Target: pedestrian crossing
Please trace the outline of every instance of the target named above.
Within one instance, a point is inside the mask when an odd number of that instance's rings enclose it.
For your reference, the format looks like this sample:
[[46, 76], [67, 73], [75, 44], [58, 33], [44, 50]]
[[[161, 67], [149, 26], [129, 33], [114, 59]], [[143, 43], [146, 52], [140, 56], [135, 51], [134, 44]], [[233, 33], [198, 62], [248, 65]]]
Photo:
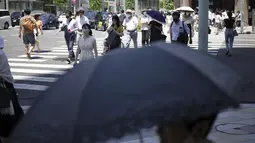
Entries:
[[[73, 68], [73, 64], [68, 64], [57, 59], [64, 59], [67, 57], [68, 53], [66, 45], [63, 42], [63, 45], [46, 50], [39, 53], [36, 52], [31, 55], [32, 59], [31, 60], [27, 59], [27, 55], [21, 55], [14, 58], [9, 58], [9, 64], [11, 68], [11, 71], [15, 81], [14, 87], [16, 88], [20, 98], [22, 106], [25, 111], [30, 108], [30, 104], [22, 103], [22, 99], [26, 99], [28, 97], [32, 97], [36, 98], [41, 93], [46, 90], [63, 75], [67, 73], [67, 71]], [[104, 45], [103, 47], [104, 38], [97, 38], [97, 45], [99, 57], [103, 52]], [[215, 48], [210, 48], [210, 52], [212, 49], [216, 52], [222, 43], [222, 42], [215, 43], [215, 39], [211, 39], [211, 46]], [[193, 49], [197, 49], [198, 43], [196, 37], [192, 45], [190, 45]], [[140, 36], [138, 36], [138, 46], [141, 47], [142, 45]], [[133, 43], [131, 40], [130, 47], [133, 48]], [[74, 48], [74, 52], [76, 52], [77, 44]], [[170, 37], [169, 40], [170, 42]], [[210, 43], [209, 46], [210, 47]]]
[[[23, 54], [16, 57], [13, 57], [8, 59], [12, 74], [15, 81], [14, 86], [18, 93], [22, 107], [26, 113], [27, 109], [28, 110], [31, 104], [29, 103], [21, 103], [28, 97], [32, 97], [36, 98], [41, 93], [46, 90], [63, 75], [67, 73], [67, 71], [73, 68], [73, 64], [68, 64], [63, 60], [57, 60], [60, 59], [64, 59], [68, 56], [68, 52], [65, 43], [62, 45], [48, 49], [44, 50], [40, 53], [35, 52], [31, 55], [32, 59], [27, 59], [27, 55]], [[101, 56], [104, 46], [103, 47], [104, 38], [97, 38], [98, 55]], [[76, 44], [74, 47], [74, 53], [78, 49]], [[138, 46], [142, 46], [141, 42], [138, 42]], [[133, 48], [133, 43], [132, 41], [130, 47]]]

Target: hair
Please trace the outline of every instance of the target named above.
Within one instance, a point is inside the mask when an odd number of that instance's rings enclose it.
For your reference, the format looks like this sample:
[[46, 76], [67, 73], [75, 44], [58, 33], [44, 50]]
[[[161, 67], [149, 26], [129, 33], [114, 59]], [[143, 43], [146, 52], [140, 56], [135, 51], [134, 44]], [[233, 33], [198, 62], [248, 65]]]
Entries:
[[35, 20], [39, 20], [40, 19], [40, 15], [34, 15]]
[[[194, 121], [185, 121], [182, 123], [186, 129], [186, 130], [188, 133], [192, 133], [193, 130], [197, 130], [200, 132], [196, 132], [195, 135], [196, 137], [200, 137], [201, 138], [206, 139], [206, 138], [210, 132], [216, 119], [217, 115], [218, 114], [213, 114], [213, 115], [206, 117], [202, 117]], [[167, 130], [170, 129], [173, 124], [159, 124], [157, 129], [157, 133], [160, 139], [160, 143], [167, 143], [169, 140], [167, 133]], [[206, 122], [207, 124], [206, 126], [200, 127], [199, 126], [200, 122], [201, 124], [202, 122]]]
[[31, 14], [31, 10], [29, 9], [25, 9], [24, 12], [24, 14], [29, 15]]
[[[116, 22], [117, 27], [121, 26], [119, 17], [116, 15], [115, 14], [112, 18], [112, 22], [114, 20], [116, 20], [117, 24]], [[113, 25], [113, 24], [112, 23], [112, 25]]]
[[172, 13], [173, 17], [175, 15], [179, 17], [180, 17], [180, 13], [176, 11]]
[[82, 27], [82, 29], [89, 29], [89, 35], [92, 36], [92, 31], [90, 25], [86, 23], [86, 25], [85, 23]]
[[121, 13], [124, 13], [124, 10], [122, 8]]
[[232, 18], [232, 13], [233, 12], [229, 11], [228, 10], [227, 15], [229, 18]]

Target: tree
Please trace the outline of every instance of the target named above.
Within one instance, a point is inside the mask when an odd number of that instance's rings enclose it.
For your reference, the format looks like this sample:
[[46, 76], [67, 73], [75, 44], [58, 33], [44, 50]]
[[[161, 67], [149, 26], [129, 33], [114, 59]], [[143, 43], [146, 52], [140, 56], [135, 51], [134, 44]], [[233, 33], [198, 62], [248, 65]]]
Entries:
[[53, 0], [53, 4], [55, 4], [57, 6], [62, 7], [67, 5], [67, 0]]
[[164, 4], [164, 0], [159, 0], [159, 8], [161, 9], [165, 7]]
[[127, 0], [125, 1], [126, 9], [130, 9], [134, 8], [134, 0]]
[[163, 4], [164, 2], [164, 8], [167, 10], [173, 10], [174, 8], [174, 4], [173, 0], [164, 0]]
[[100, 10], [101, 8], [101, 4], [102, 4], [104, 3], [100, 0], [90, 0], [89, 3], [90, 9], [93, 10]]

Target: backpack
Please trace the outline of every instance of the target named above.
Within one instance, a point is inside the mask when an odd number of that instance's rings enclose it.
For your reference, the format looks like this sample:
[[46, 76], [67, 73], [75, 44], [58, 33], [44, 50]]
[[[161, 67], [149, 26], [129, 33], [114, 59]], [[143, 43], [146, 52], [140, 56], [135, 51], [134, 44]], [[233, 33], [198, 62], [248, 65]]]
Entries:
[[[184, 25], [184, 21], [182, 21], [182, 27], [184, 32], [180, 32], [178, 37], [177, 40], [177, 41], [181, 43], [188, 44], [189, 38], [189, 37], [185, 29]], [[170, 26], [172, 29], [173, 22], [172, 22]]]
[[36, 26], [36, 24], [32, 22], [32, 20], [28, 17], [29, 18], [25, 18], [23, 22], [23, 27], [31, 31], [33, 31]]

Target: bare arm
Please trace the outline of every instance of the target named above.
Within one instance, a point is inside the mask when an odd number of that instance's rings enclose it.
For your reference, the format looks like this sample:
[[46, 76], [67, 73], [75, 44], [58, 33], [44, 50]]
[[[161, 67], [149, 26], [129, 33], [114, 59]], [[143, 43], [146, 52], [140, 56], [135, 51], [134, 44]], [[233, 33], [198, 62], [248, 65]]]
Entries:
[[94, 52], [96, 59], [98, 56], [98, 52], [97, 47], [96, 40], [95, 38], [93, 45]]

